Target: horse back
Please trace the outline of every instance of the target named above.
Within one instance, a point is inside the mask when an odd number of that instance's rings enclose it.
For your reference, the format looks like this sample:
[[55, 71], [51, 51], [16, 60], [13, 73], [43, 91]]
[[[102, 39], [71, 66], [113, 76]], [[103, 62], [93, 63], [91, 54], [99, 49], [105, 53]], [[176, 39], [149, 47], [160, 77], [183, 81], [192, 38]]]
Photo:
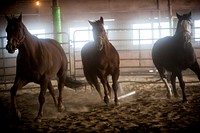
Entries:
[[60, 69], [67, 69], [67, 58], [65, 54], [64, 50], [61, 46], [56, 40], [50, 39], [43, 39], [45, 40], [41, 40], [41, 44], [42, 46], [40, 50], [44, 52], [44, 56], [42, 57], [43, 61], [45, 58], [47, 61], [46, 63], [50, 65], [45, 69], [51, 72], [52, 71], [56, 71], [53, 73], [57, 73]]

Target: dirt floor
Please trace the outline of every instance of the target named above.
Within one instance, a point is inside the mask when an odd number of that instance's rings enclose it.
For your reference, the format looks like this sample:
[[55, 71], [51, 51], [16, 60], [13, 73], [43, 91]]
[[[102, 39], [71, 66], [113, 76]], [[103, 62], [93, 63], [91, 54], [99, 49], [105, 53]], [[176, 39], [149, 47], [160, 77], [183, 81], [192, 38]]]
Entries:
[[120, 106], [115, 106], [113, 100], [111, 101], [109, 106], [107, 106], [101, 101], [99, 96], [95, 90], [89, 87], [80, 89], [75, 91], [66, 87], [63, 94], [63, 102], [66, 108], [64, 112], [57, 112], [52, 99], [49, 93], [47, 93], [44, 108], [44, 116], [41, 123], [34, 122], [34, 118], [36, 117], [38, 110], [38, 97], [39, 89], [37, 88], [19, 90], [17, 94], [17, 103], [21, 111], [22, 116], [21, 121], [17, 123], [12, 121], [10, 109], [10, 96], [9, 92], [5, 91], [0, 92], [0, 123], [1, 133], [5, 132], [26, 133], [41, 132], [50, 133], [55, 132], [59, 133], [74, 132], [83, 132], [81, 133], [96, 132], [110, 132], [114, 133], [123, 132], [148, 133], [160, 132], [162, 133], [185, 132], [200, 132], [200, 83], [186, 83], [186, 93], [189, 103], [182, 103], [181, 92], [179, 88], [180, 95], [179, 99], [172, 98], [170, 100], [166, 98], [166, 90], [163, 83], [154, 83], [148, 84], [137, 83], [131, 82], [133, 83], [121, 83], [122, 88], [121, 95], [134, 91], [137, 92], [133, 95], [122, 99], [120, 99]]

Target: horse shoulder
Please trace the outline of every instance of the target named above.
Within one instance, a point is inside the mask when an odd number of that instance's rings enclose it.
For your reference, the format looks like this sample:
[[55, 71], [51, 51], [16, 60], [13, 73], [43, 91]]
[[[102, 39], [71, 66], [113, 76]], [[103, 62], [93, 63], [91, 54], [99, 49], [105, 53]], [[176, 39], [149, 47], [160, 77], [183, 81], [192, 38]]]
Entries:
[[96, 51], [95, 48], [96, 48], [94, 44], [94, 42], [89, 42], [87, 43], [82, 47], [81, 52], [81, 57], [83, 61], [83, 63], [86, 63], [84, 64], [88, 63], [92, 64], [90, 65], [94, 64], [95, 61], [97, 57], [97, 52], [94, 51]]

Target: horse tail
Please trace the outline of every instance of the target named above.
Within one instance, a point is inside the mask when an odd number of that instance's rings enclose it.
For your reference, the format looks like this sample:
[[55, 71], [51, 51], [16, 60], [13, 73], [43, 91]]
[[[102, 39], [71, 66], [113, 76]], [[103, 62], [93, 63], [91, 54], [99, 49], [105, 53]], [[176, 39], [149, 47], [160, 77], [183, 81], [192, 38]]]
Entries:
[[80, 81], [68, 76], [67, 75], [64, 83], [64, 85], [70, 88], [75, 89], [81, 87], [85, 85], [85, 83], [84, 83], [81, 81]]

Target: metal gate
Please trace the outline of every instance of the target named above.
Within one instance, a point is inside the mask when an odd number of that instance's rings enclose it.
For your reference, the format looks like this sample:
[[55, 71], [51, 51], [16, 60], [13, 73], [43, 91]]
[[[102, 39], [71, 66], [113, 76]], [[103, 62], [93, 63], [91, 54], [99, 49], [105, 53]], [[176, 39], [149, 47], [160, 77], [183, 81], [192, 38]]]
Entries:
[[[112, 29], [108, 29], [107, 32], [108, 38], [111, 43], [112, 43], [119, 53], [120, 57], [120, 77], [122, 77], [121, 81], [123, 81], [123, 76], [148, 76], [152, 77], [153, 76], [158, 75], [157, 71], [152, 61], [151, 54], [151, 50], [154, 43], [159, 38], [155, 38], [153, 37], [148, 39], [144, 39], [140, 37], [140, 36], [136, 39], [133, 38], [133, 33], [136, 32], [140, 33], [143, 30], [148, 30], [152, 32], [154, 30], [163, 30], [161, 29]], [[80, 52], [82, 47], [86, 42], [91, 41], [92, 41], [92, 39], [88, 40], [82, 40], [76, 39], [83, 31], [84, 33], [88, 32], [87, 35], [91, 35], [92, 30], [78, 30], [74, 32], [73, 37], [72, 45], [73, 49], [73, 68], [73, 76], [77, 78], [84, 78]], [[192, 38], [192, 43], [195, 49], [197, 56], [198, 62], [200, 62], [200, 42], [198, 41], [194, 41], [198, 38]], [[183, 74], [195, 74], [189, 70], [183, 72]], [[150, 42], [148, 43], [143, 43], [145, 42]], [[87, 37], [90, 38], [92, 37]], [[81, 46], [76, 46], [79, 45]]]
[[[141, 29], [136, 30], [132, 29], [107, 29], [107, 33], [109, 40], [115, 47], [119, 53], [120, 57], [120, 82], [125, 82], [128, 80], [123, 77], [129, 77], [129, 82], [131, 78], [135, 77], [135, 79], [139, 77], [153, 77], [158, 75], [151, 58], [151, 51], [153, 44], [158, 38], [154, 38], [144, 39], [140, 38], [136, 39], [133, 38], [133, 31], [137, 31], [139, 33], [143, 30]], [[81, 40], [77, 40], [78, 36], [80, 36], [80, 32], [88, 32], [88, 36], [91, 35], [92, 30], [78, 30], [73, 33], [73, 38], [69, 38], [69, 35], [66, 33], [62, 33], [63, 43], [60, 43], [64, 49], [69, 62], [68, 70], [68, 74], [73, 77], [85, 80], [84, 76], [83, 71], [80, 52], [83, 45], [89, 41], [92, 41], [92, 37], [87, 37], [90, 39]], [[5, 49], [6, 41], [7, 43], [6, 37], [0, 37], [0, 88], [9, 88], [13, 83], [15, 75], [17, 50], [14, 54], [9, 54]], [[198, 62], [200, 62], [200, 38], [192, 38], [192, 43], [195, 49], [197, 56]], [[53, 33], [45, 34], [45, 38], [53, 38], [54, 34]], [[188, 70], [183, 73], [184, 74], [194, 75], [194, 73]], [[143, 44], [144, 40], [150, 42], [149, 44]], [[155, 30], [159, 30], [157, 29], [149, 29], [150, 31]]]

